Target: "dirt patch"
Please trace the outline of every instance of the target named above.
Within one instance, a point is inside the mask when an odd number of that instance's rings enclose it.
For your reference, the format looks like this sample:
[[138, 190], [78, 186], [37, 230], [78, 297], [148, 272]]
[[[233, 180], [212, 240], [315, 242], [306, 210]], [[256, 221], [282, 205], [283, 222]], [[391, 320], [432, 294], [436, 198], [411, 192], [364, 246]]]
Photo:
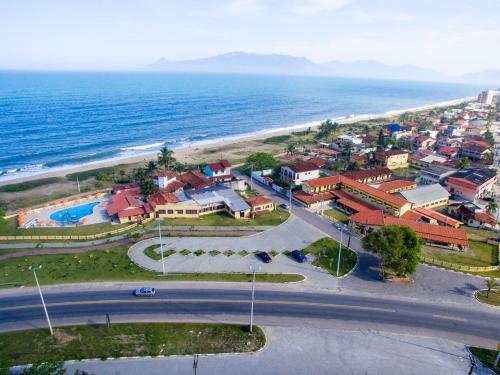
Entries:
[[71, 342], [77, 340], [81, 340], [81, 335], [79, 334], [74, 335], [60, 329], [56, 328], [52, 337], [56, 340], [58, 346], [62, 347]]

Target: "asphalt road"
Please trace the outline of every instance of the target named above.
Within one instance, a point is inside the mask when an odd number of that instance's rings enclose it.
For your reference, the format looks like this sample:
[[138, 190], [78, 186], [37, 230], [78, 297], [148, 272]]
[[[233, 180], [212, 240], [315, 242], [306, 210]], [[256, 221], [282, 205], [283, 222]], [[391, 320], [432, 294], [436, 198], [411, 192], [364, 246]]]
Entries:
[[[500, 337], [500, 326], [499, 311], [492, 309], [471, 309], [456, 305], [445, 305], [390, 299], [317, 293], [287, 292], [271, 290], [257, 290], [254, 310], [257, 323], [262, 322], [270, 326], [284, 325], [284, 320], [290, 319], [288, 325], [311, 326], [316, 320], [330, 326], [329, 322], [357, 326], [376, 327], [381, 324], [387, 330], [410, 333], [425, 330], [425, 335], [433, 335], [437, 337], [449, 337], [469, 344], [493, 346]], [[53, 324], [64, 324], [87, 323], [93, 320], [102, 322], [107, 312], [114, 321], [137, 320], [178, 320], [215, 321], [227, 321], [226, 317], [231, 317], [230, 321], [248, 322], [250, 307], [250, 292], [248, 284], [245, 289], [160, 289], [154, 298], [136, 298], [128, 290], [74, 292], [46, 293], [45, 298]], [[11, 295], [0, 296], [0, 332], [37, 327], [47, 327], [38, 294]]]

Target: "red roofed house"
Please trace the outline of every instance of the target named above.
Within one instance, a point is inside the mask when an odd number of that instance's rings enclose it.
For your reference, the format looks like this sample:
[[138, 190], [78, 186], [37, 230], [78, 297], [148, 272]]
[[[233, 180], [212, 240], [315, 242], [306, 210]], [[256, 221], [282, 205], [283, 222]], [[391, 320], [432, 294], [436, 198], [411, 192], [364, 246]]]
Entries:
[[414, 181], [413, 181], [401, 179], [397, 180], [394, 180], [386, 182], [384, 182], [377, 186], [373, 186], [380, 190], [390, 194], [395, 193], [406, 190], [414, 189], [417, 187], [417, 183]]
[[426, 135], [419, 135], [419, 136], [415, 138], [415, 146], [420, 149], [426, 149], [432, 146], [436, 143], [436, 140]]
[[204, 169], [204, 173], [211, 179], [218, 182], [223, 182], [232, 180], [233, 177], [231, 173], [231, 164], [225, 159], [218, 162], [214, 163], [207, 164]]
[[161, 191], [166, 192], [173, 193], [182, 190], [184, 184], [177, 178], [179, 177], [176, 173], [168, 172], [162, 172], [153, 177], [153, 181], [158, 187]]
[[119, 194], [115, 194], [111, 196], [112, 202], [106, 208], [108, 216], [112, 219], [116, 219], [120, 223], [125, 223], [135, 221], [140, 222], [145, 219], [154, 217], [154, 208], [150, 203], [142, 201], [139, 197], [129, 193], [124, 192]]
[[256, 196], [249, 198], [245, 199], [246, 203], [251, 207], [251, 213], [252, 217], [258, 215], [264, 214], [270, 212], [271, 212], [275, 209], [275, 205], [274, 201], [270, 198], [266, 196]]
[[461, 156], [467, 157], [473, 160], [478, 161], [487, 157], [488, 154], [492, 154], [490, 149], [491, 147], [487, 142], [479, 141], [467, 141], [462, 144], [461, 152]]
[[130, 194], [140, 194], [141, 192], [139, 184], [135, 182], [130, 183], [120, 184], [115, 184], [112, 188], [112, 193], [114, 194], [118, 194], [122, 193], [127, 192]]
[[388, 168], [384, 167], [382, 168], [366, 169], [346, 172], [342, 173], [342, 175], [349, 178], [360, 182], [366, 184], [379, 183], [387, 181], [392, 179], [392, 171]]
[[208, 178], [205, 174], [196, 170], [192, 170], [194, 171], [189, 171], [182, 174], [177, 179], [186, 185], [184, 186], [188, 189], [201, 189], [209, 187], [214, 185], [214, 182]]
[[307, 161], [305, 162], [300, 162], [287, 166], [282, 166], [280, 170], [280, 174], [283, 180], [287, 181], [291, 184], [296, 185], [300, 185], [304, 182], [308, 180], [315, 179], [319, 177], [319, 168], [313, 163]]
[[327, 163], [326, 160], [317, 157], [313, 157], [313, 158], [308, 159], [307, 162], [311, 163], [317, 166], [317, 168], [323, 168], [326, 164]]
[[320, 149], [315, 149], [313, 150], [313, 154], [328, 158], [329, 159], [336, 159], [338, 154], [338, 152], [328, 148], [318, 148]]
[[444, 147], [439, 148], [438, 154], [442, 155], [448, 158], [453, 160], [458, 158], [460, 149], [456, 147], [442, 146]]
[[493, 189], [498, 177], [495, 169], [482, 168], [478, 169], [469, 168], [461, 170], [448, 177], [446, 181], [446, 188], [451, 194], [472, 202], [477, 199], [480, 198]]

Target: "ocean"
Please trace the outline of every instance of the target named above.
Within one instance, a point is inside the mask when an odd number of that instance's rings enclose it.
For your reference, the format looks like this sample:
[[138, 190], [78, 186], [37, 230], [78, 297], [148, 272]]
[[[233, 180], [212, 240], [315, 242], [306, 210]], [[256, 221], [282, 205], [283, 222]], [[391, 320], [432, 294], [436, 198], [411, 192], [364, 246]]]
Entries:
[[132, 156], [157, 150], [165, 143], [171, 149], [251, 133], [263, 132], [348, 116], [381, 113], [475, 95], [482, 89], [477, 86], [446, 83], [337, 78], [206, 74], [191, 74], [136, 72], [46, 72], [4, 71], [0, 74], [0, 180], [66, 166], [75, 166], [99, 160]]

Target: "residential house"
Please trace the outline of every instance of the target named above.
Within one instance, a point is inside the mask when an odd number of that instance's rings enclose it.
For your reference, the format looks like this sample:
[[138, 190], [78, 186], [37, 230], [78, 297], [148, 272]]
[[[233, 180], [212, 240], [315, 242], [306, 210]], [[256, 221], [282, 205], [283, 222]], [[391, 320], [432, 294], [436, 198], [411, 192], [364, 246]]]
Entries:
[[225, 159], [218, 162], [214, 163], [207, 164], [204, 168], [204, 172], [211, 180], [219, 182], [223, 182], [230, 181], [233, 177], [231, 173], [231, 164]]
[[339, 152], [326, 147], [322, 147], [317, 149], [313, 149], [312, 152], [313, 155], [325, 158], [328, 160], [333, 160], [337, 159]]
[[437, 140], [437, 145], [440, 147], [460, 147], [463, 141], [463, 138], [456, 138], [442, 137], [438, 139]]
[[490, 192], [497, 181], [498, 177], [495, 169], [481, 168], [477, 169], [473, 168], [468, 168], [457, 171], [446, 179], [446, 187], [450, 194], [461, 198], [468, 201], [473, 201], [486, 195]]
[[412, 158], [411, 163], [413, 167], [422, 169], [430, 167], [432, 165], [441, 165], [446, 163], [448, 159], [445, 157], [440, 156], [433, 154], [432, 155], [428, 155], [421, 158], [417, 157]]
[[460, 153], [460, 149], [458, 147], [454, 147], [445, 146], [441, 147], [440, 147], [438, 151], [438, 154], [443, 156], [451, 160], [455, 160], [459, 157]]
[[316, 167], [320, 169], [325, 167], [327, 163], [327, 162], [325, 159], [317, 157], [315, 157], [307, 159], [307, 162], [310, 163], [314, 164]]
[[420, 178], [419, 182], [423, 185], [439, 184], [443, 185], [446, 178], [450, 176], [458, 170], [450, 167], [438, 165], [431, 165], [421, 170], [420, 174]]
[[411, 190], [401, 191], [399, 194], [406, 200], [411, 203], [412, 209], [419, 208], [431, 208], [443, 206], [447, 205], [449, 200], [450, 194], [444, 187], [439, 184], [435, 184], [431, 185], [425, 185]]
[[154, 217], [154, 210], [152, 206], [149, 202], [144, 202], [136, 192], [129, 189], [116, 194], [111, 195], [111, 203], [106, 208], [107, 213], [111, 220], [115, 220], [121, 224], [129, 222], [141, 222], [142, 220]]
[[496, 226], [496, 220], [490, 213], [484, 212], [483, 208], [477, 205], [472, 202], [466, 202], [464, 203], [460, 203], [450, 204], [447, 208], [449, 214], [457, 218], [469, 226], [480, 228], [484, 228], [488, 229]]
[[214, 182], [208, 178], [205, 174], [196, 170], [192, 170], [194, 171], [189, 171], [182, 174], [178, 176], [178, 180], [184, 184], [184, 189], [202, 189], [213, 186]]
[[336, 140], [336, 143], [343, 147], [344, 146], [348, 144], [357, 145], [359, 145], [363, 143], [363, 142], [362, 138], [358, 135], [354, 134], [348, 134], [344, 135], [339, 135]]
[[408, 166], [408, 160], [409, 156], [408, 152], [401, 150], [379, 150], [374, 153], [374, 162], [376, 166], [381, 167], [386, 167], [390, 169], [403, 168]]
[[472, 160], [477, 161], [485, 158], [492, 153], [490, 149], [491, 146], [486, 142], [482, 141], [467, 141], [462, 144], [461, 153], [461, 157], [467, 157]]
[[251, 209], [251, 213], [252, 217], [263, 214], [271, 212], [275, 209], [275, 202], [270, 198], [266, 196], [256, 196], [249, 198], [245, 199], [245, 202], [249, 205]]
[[426, 135], [419, 135], [419, 136], [415, 138], [414, 143], [415, 141], [415, 146], [420, 149], [426, 149], [433, 146], [436, 142], [436, 140]]
[[300, 162], [287, 166], [282, 166], [280, 170], [280, 175], [282, 179], [293, 185], [301, 185], [305, 181], [317, 178], [319, 177], [319, 169], [314, 163], [307, 162]]
[[342, 175], [349, 178], [360, 182], [366, 184], [381, 183], [392, 179], [392, 171], [386, 167], [381, 168], [365, 169], [355, 171], [343, 172]]
[[177, 174], [172, 172], [161, 172], [153, 177], [153, 181], [158, 187], [162, 191], [171, 193], [179, 191], [183, 189], [184, 183], [179, 180]]

